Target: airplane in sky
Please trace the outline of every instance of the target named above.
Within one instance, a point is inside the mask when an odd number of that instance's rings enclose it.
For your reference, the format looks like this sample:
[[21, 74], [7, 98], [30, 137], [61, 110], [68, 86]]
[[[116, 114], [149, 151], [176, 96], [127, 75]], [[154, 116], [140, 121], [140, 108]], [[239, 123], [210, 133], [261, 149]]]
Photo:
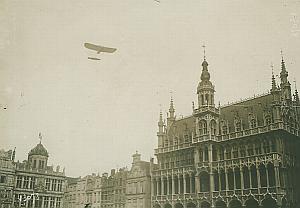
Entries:
[[98, 54], [102, 52], [108, 53], [112, 53], [116, 51], [118, 49], [114, 48], [111, 48], [102, 46], [89, 43], [84, 43], [84, 47], [86, 47], [88, 49], [97, 51], [97, 55]]
[[88, 57], [88, 59], [93, 60], [100, 60], [102, 59], [92, 57]]

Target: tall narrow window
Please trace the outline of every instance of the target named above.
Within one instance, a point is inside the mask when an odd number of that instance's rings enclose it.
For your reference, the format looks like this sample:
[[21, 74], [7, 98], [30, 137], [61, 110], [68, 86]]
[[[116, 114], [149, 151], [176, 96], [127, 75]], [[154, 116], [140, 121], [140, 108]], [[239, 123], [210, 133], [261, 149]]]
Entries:
[[216, 135], [216, 121], [215, 120], [211, 120], [210, 125], [211, 129], [211, 133], [212, 135]]

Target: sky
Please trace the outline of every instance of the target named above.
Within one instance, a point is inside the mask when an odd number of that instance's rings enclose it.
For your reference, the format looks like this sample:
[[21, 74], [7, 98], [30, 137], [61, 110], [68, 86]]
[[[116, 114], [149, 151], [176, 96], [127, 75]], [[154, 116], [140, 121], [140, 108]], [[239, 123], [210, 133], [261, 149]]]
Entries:
[[[140, 152], [144, 161], [154, 156], [154, 150], [157, 146], [157, 125], [160, 108], [166, 118], [171, 96], [173, 97], [177, 117], [192, 115], [192, 102], [197, 100], [196, 90], [200, 77], [203, 58], [203, 45], [206, 45], [206, 56], [212, 81], [216, 88], [215, 101], [224, 104], [267, 92], [271, 86], [271, 64], [274, 64], [274, 73], [279, 75], [282, 50], [291, 83], [294, 91], [294, 79], [300, 84], [300, 0], [254, 0], [250, 1], [230, 0], [160, 0], [160, 4], [153, 0], [92, 0], [88, 1], [70, 0], [30, 0], [24, 1], [0, 0], [0, 149], [17, 149], [16, 159], [22, 161], [27, 159], [27, 154], [39, 141], [38, 135], [40, 131], [43, 136], [42, 142], [49, 152], [49, 165], [65, 167], [67, 176], [83, 176], [87, 174], [109, 172], [111, 168], [130, 167], [133, 153]], [[98, 54], [83, 47], [85, 42], [118, 48], [114, 54]], [[88, 60], [88, 56], [100, 58], [100, 61]]]

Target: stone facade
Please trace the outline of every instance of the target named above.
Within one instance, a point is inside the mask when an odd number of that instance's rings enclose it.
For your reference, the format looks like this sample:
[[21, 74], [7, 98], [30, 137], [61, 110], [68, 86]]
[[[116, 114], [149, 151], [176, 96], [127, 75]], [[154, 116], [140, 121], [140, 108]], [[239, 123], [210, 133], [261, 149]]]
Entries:
[[[47, 151], [40, 142], [37, 146], [30, 151], [28, 155], [28, 160], [24, 160], [23, 162], [14, 162], [15, 150], [12, 155], [5, 158], [1, 157], [0, 164], [1, 166], [0, 171], [0, 175], [6, 185], [3, 187], [1, 182], [0, 185], [1, 189], [4, 189], [10, 193], [8, 203], [1, 202], [1, 207], [14, 207], [37, 208], [58, 208], [62, 207], [64, 190], [65, 176], [64, 170], [60, 172], [60, 168], [58, 165], [54, 171], [53, 167], [47, 165], [49, 156]], [[3, 191], [1, 191], [1, 198], [3, 195]]]
[[68, 178], [67, 181], [66, 189], [64, 197], [64, 207], [67, 208], [80, 208], [87, 207], [96, 208], [100, 208], [101, 204], [101, 178], [99, 175], [93, 174], [92, 175], [88, 175], [82, 178]]
[[137, 153], [133, 155], [133, 161], [131, 169], [128, 173], [127, 177], [126, 186], [126, 208], [150, 208], [151, 206], [151, 193], [150, 166], [150, 162], [142, 161], [141, 159], [141, 155]]
[[15, 165], [14, 163], [15, 151], [10, 150], [8, 151], [0, 150], [0, 208], [11, 208], [13, 203], [13, 193], [14, 189], [15, 173]]
[[193, 111], [191, 116], [184, 118], [176, 119], [173, 99], [171, 102], [167, 122], [163, 122], [162, 113], [158, 123], [158, 147], [154, 151], [159, 165], [152, 168], [151, 182], [152, 188], [152, 207], [159, 208], [193, 208], [197, 207], [206, 208], [212, 207], [225, 208], [241, 207], [254, 208], [261, 207], [265, 208], [278, 207], [299, 207], [300, 194], [299, 189], [299, 181], [295, 178], [299, 175], [300, 123], [300, 104], [297, 90], [292, 94], [285, 63], [282, 58], [280, 76], [281, 84], [277, 86], [274, 75], [272, 75], [272, 85], [269, 93], [221, 107], [215, 105], [214, 98], [215, 88], [210, 79], [210, 74], [208, 70], [208, 62], [204, 59], [202, 66], [201, 80], [197, 88], [198, 106], [193, 106]]
[[112, 169], [109, 177], [107, 173], [106, 173], [102, 175], [102, 183], [101, 208], [125, 208], [126, 198], [125, 193], [126, 195], [126, 184], [128, 172], [129, 171], [125, 168], [121, 168], [116, 173], [115, 169]]

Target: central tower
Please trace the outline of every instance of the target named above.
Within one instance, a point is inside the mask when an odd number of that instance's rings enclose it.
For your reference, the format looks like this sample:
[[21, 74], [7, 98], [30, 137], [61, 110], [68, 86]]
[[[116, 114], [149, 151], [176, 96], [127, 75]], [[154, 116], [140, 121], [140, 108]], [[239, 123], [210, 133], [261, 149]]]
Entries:
[[215, 108], [215, 104], [214, 99], [215, 88], [210, 79], [210, 74], [208, 70], [208, 63], [205, 54], [205, 49], [204, 52], [204, 59], [202, 63], [201, 81], [199, 83], [197, 88], [198, 104], [198, 108], [193, 110], [193, 114], [196, 119], [196, 141], [210, 140], [214, 140], [214, 139], [217, 134], [217, 125], [219, 117], [219, 109]]

